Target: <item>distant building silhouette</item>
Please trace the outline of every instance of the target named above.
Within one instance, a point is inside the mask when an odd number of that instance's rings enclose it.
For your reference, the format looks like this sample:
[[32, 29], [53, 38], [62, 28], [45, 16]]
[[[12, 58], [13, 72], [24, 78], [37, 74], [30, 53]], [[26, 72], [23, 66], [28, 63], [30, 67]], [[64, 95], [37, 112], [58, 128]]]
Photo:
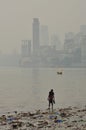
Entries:
[[82, 43], [81, 46], [81, 50], [82, 62], [83, 66], [86, 66], [86, 35], [82, 35], [81, 42]]
[[61, 48], [61, 43], [57, 35], [58, 34], [52, 34], [51, 37], [51, 46], [52, 46], [58, 50], [62, 49]]
[[32, 34], [33, 40], [33, 54], [37, 54], [39, 50], [40, 44], [40, 34], [39, 29], [40, 31], [40, 26], [39, 19], [37, 18], [33, 18], [33, 22], [32, 27], [33, 31], [32, 29], [33, 36]]
[[31, 40], [22, 40], [21, 53], [22, 57], [27, 57], [31, 56]]
[[49, 45], [49, 39], [48, 26], [46, 25], [41, 25], [40, 28], [40, 44], [45, 46]]
[[86, 35], [86, 25], [81, 25], [80, 28], [80, 33], [84, 35]]
[[71, 53], [73, 50], [75, 46], [74, 41], [74, 33], [73, 32], [69, 32], [65, 34], [65, 35], [64, 48], [65, 52]]

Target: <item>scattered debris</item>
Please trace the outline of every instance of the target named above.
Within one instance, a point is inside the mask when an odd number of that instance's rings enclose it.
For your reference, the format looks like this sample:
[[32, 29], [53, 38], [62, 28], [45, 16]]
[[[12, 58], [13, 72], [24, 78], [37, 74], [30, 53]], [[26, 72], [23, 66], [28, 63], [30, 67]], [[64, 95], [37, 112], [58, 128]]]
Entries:
[[73, 107], [67, 107], [69, 108], [55, 109], [54, 112], [49, 112], [49, 110], [37, 110], [33, 112], [20, 112], [14, 111], [13, 113], [7, 112], [9, 113], [0, 116], [0, 130], [86, 130], [86, 109], [85, 107], [81, 108]]

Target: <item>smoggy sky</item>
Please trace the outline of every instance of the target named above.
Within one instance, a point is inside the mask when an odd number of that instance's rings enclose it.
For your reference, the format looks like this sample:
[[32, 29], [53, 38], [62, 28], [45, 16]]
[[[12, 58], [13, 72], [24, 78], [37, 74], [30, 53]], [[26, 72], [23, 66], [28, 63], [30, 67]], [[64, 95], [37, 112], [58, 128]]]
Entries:
[[50, 34], [53, 33], [57, 33], [61, 40], [63, 41], [65, 32], [67, 32], [72, 31], [76, 33], [79, 32], [80, 26], [82, 24], [86, 24], [86, 0], [0, 0], [0, 50], [5, 53], [9, 53], [16, 49], [18, 51], [20, 51], [21, 44], [21, 40], [26, 39], [31, 39], [32, 37], [32, 22], [34, 17], [38, 17], [40, 21], [40, 24], [44, 25], [48, 25]]

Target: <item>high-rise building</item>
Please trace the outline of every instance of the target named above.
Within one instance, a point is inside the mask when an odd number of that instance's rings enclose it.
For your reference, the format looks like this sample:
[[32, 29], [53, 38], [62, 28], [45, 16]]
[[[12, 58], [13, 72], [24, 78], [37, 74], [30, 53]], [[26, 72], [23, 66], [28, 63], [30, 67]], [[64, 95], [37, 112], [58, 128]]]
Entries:
[[35, 18], [34, 17], [32, 26], [33, 30], [33, 54], [37, 54], [39, 50], [40, 44], [40, 34], [39, 30], [40, 26], [39, 19], [37, 18]]
[[58, 51], [59, 50], [61, 49], [61, 43], [58, 36], [56, 35], [58, 34], [52, 34], [51, 37], [51, 46], [55, 47]]
[[74, 33], [73, 32], [69, 32], [65, 34], [64, 49], [66, 52], [72, 52], [75, 46], [74, 41]]
[[80, 33], [84, 35], [86, 35], [86, 25], [81, 25], [80, 28]]
[[27, 55], [30, 56], [31, 56], [31, 40], [27, 40]]
[[26, 57], [31, 56], [31, 40], [22, 40], [21, 53], [22, 57]]
[[49, 39], [48, 26], [46, 25], [41, 25], [40, 30], [40, 43], [41, 45], [45, 45], [45, 46], [49, 45]]
[[82, 60], [82, 64], [86, 66], [86, 35], [82, 35], [81, 42], [81, 52]]

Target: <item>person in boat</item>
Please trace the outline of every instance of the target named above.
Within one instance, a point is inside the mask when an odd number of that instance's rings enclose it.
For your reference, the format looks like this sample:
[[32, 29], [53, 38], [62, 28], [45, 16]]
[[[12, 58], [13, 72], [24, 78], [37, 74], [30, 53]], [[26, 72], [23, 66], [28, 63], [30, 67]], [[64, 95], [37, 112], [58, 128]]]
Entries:
[[55, 104], [55, 97], [53, 89], [52, 88], [49, 92], [48, 98], [49, 104], [49, 111], [50, 109], [50, 105], [52, 105], [52, 112], [53, 110], [53, 104]]

